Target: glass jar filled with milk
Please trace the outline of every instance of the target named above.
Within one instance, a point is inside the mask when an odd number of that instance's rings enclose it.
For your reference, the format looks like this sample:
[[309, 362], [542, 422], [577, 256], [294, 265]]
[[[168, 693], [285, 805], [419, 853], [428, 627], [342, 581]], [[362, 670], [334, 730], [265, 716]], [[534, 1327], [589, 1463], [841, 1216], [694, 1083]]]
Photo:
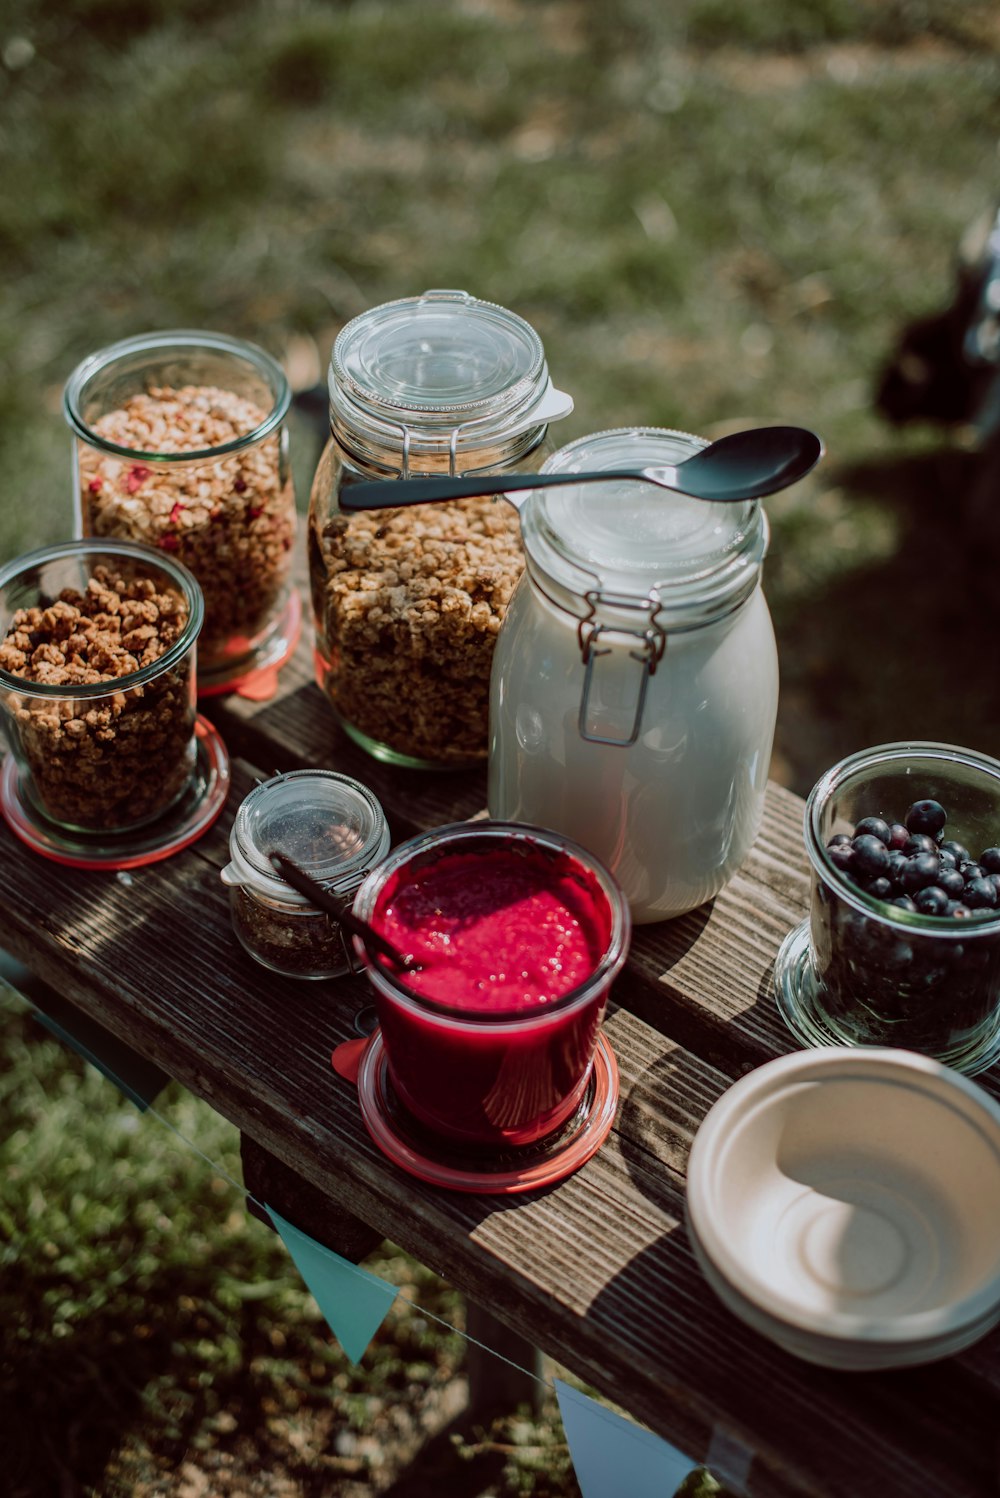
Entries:
[[[777, 706], [778, 672], [774, 633], [759, 579], [769, 531], [759, 501], [710, 503], [636, 481], [610, 480], [530, 491], [521, 513], [526, 569], [510, 603], [494, 652], [490, 694], [489, 813], [493, 818], [540, 824], [570, 836], [607, 863], [624, 889], [636, 922], [654, 922], [692, 909], [715, 895], [745, 859], [761, 820]], [[701, 438], [661, 428], [623, 428], [583, 437], [547, 458], [542, 471], [567, 472], [678, 464], [707, 444]]]

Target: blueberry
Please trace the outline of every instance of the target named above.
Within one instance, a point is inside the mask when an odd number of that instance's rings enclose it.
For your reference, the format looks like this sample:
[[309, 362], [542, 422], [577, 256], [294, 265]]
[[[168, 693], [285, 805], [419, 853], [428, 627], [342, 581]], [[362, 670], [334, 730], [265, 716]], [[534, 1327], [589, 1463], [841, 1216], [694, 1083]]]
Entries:
[[950, 908], [948, 913], [952, 918], [965, 919], [972, 919], [972, 912], [968, 907], [961, 903], [955, 902]]
[[904, 822], [909, 832], [934, 835], [944, 827], [947, 817], [945, 810], [937, 801], [926, 799], [912, 803], [904, 818]]
[[890, 903], [899, 908], [911, 912], [915, 912], [917, 908], [913, 900], [909, 896], [904, 894], [893, 898]]
[[850, 844], [852, 839], [850, 834], [846, 833], [837, 833], [830, 837], [826, 845], [828, 849], [838, 846]]
[[962, 898], [963, 903], [972, 910], [989, 909], [995, 908], [997, 903], [997, 889], [992, 879], [987, 877], [978, 877], [970, 880], [966, 883]]
[[991, 875], [1000, 874], [1000, 847], [991, 847], [984, 850], [981, 854], [978, 861], [984, 870]]
[[983, 878], [985, 873], [982, 867], [976, 861], [968, 860], [959, 865], [959, 871], [966, 882]]
[[885, 876], [877, 876], [864, 886], [866, 892], [874, 898], [882, 900], [888, 899], [894, 890], [889, 878]]
[[922, 914], [936, 916], [944, 916], [948, 914], [950, 903], [949, 897], [943, 888], [937, 885], [930, 885], [919, 889], [914, 897], [914, 902], [918, 911]]
[[942, 859], [942, 865], [938, 877], [938, 886], [953, 900], [959, 900], [964, 893], [965, 882], [961, 874], [956, 868], [945, 865]]
[[906, 856], [900, 849], [892, 849], [889, 853], [888, 877], [896, 883], [898, 883], [901, 877], [901, 871], [907, 861]]
[[964, 862], [969, 861], [970, 855], [969, 850], [962, 844], [956, 840], [946, 839], [940, 845], [939, 851], [943, 853], [948, 852], [953, 856], [957, 865], [960, 866]]
[[854, 848], [849, 844], [836, 844], [828, 850], [830, 860], [839, 871], [846, 874], [852, 870], [854, 862]]
[[943, 846], [938, 848], [938, 855], [943, 867], [957, 869], [958, 865], [958, 861], [955, 855], [950, 849], [945, 849]]
[[889, 844], [890, 850], [902, 849], [908, 839], [910, 834], [905, 826], [899, 823], [894, 823], [890, 825], [890, 833]]
[[908, 858], [922, 852], [937, 853], [938, 849], [934, 839], [928, 834], [919, 833], [910, 835], [902, 850]]
[[870, 816], [859, 821], [855, 828], [855, 837], [862, 835], [869, 835], [875, 837], [887, 847], [890, 841], [890, 828], [888, 823], [880, 817]]
[[936, 853], [921, 852], [908, 859], [901, 872], [901, 882], [903, 891], [912, 895], [920, 889], [937, 883], [940, 867]]
[[885, 843], [874, 835], [862, 833], [853, 839], [853, 868], [862, 878], [869, 879], [885, 874], [889, 866], [889, 853]]

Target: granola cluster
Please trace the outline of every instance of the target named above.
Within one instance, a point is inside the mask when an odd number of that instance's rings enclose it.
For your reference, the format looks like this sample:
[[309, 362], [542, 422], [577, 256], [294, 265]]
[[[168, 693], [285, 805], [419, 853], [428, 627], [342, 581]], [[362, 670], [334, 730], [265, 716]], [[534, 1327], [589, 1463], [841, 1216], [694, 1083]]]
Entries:
[[[205, 597], [205, 623], [198, 643], [203, 669], [208, 670], [249, 652], [266, 633], [287, 592], [296, 515], [291, 475], [284, 475], [277, 433], [259, 443], [201, 463], [128, 461], [81, 444], [79, 469], [84, 532], [89, 534], [141, 541], [172, 553], [196, 575]], [[93, 431], [104, 439], [139, 454], [181, 454], [225, 446], [261, 426], [268, 414], [252, 401], [215, 386], [188, 385], [180, 388], [154, 387], [94, 422]]]
[[482, 496], [440, 504], [337, 515], [326, 522], [319, 538], [311, 537], [311, 572], [321, 655], [325, 655], [325, 687], [334, 706], [346, 721], [374, 741], [404, 755], [446, 765], [486, 758], [490, 669], [495, 641], [523, 565], [518, 516], [510, 505]]
[[[8, 704], [22, 756], [30, 772], [34, 792], [48, 815], [61, 824], [91, 830], [119, 830], [151, 819], [177, 799], [189, 780], [194, 758], [194, 706], [189, 686], [190, 656], [140, 686], [109, 686], [107, 693], [77, 697], [74, 688], [102, 683], [116, 684], [157, 661], [181, 635], [187, 620], [187, 603], [177, 591], [159, 589], [149, 577], [124, 578], [105, 566], [97, 566], [83, 593], [67, 587], [52, 602], [16, 611], [0, 648], [0, 668], [27, 683], [26, 692], [8, 694]], [[64, 697], [32, 695], [30, 683], [65, 689]]]

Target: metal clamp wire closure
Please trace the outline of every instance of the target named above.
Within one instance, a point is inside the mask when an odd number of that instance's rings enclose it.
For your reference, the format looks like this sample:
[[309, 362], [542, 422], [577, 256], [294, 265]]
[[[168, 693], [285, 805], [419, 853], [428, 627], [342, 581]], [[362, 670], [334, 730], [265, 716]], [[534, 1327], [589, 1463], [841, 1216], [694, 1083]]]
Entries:
[[[366, 410], [348, 395], [345, 402], [361, 419], [399, 439], [403, 466], [395, 472], [397, 477], [410, 478], [410, 451], [415, 428], [381, 414], [373, 418]], [[497, 412], [487, 411], [458, 424], [447, 433], [449, 448], [449, 477], [462, 476], [458, 466], [458, 443], [461, 438], [475, 433], [478, 428], [488, 429], [497, 419]], [[338, 431], [337, 420], [331, 410], [330, 431], [335, 440], [350, 453], [356, 453], [356, 447], [346, 440], [348, 434]], [[507, 440], [532, 430], [536, 425], [545, 428], [547, 420], [536, 422], [528, 420], [504, 435]], [[447, 434], [443, 430], [438, 433], [419, 432], [421, 437], [439, 440]], [[523, 414], [530, 417], [531, 409]]]
[[[661, 606], [660, 593], [652, 588], [641, 603], [622, 595], [606, 595], [597, 590], [588, 590], [583, 596], [590, 612], [578, 622], [577, 635], [584, 667], [584, 678], [578, 718], [578, 731], [585, 741], [614, 746], [627, 747], [636, 742], [639, 736], [649, 681], [664, 653], [667, 642], [666, 632], [654, 621]], [[588, 729], [587, 721], [595, 658], [611, 653], [610, 647], [598, 648], [596, 641], [603, 634], [626, 635], [641, 641], [641, 650], [629, 650], [630, 658], [636, 660], [642, 668], [634, 716], [628, 737], [612, 737], [596, 734]], [[646, 615], [646, 626], [640, 630], [592, 623], [598, 605], [608, 607], [634, 611], [642, 610]]]
[[[397, 476], [402, 479], [410, 478], [410, 457], [413, 429], [404, 423], [397, 423], [384, 418], [380, 418], [385, 428], [398, 435], [402, 462], [401, 466], [397, 471]], [[457, 464], [457, 450], [460, 437], [471, 429], [484, 423], [487, 418], [475, 418], [453, 428], [449, 435], [449, 477], [461, 476]], [[338, 434], [331, 423], [331, 430], [336, 440]]]

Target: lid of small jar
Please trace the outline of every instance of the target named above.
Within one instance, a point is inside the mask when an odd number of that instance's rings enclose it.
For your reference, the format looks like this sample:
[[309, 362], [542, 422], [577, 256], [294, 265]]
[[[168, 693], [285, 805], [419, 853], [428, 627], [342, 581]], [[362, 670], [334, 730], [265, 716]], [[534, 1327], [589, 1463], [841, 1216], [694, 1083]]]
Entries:
[[551, 385], [540, 337], [526, 321], [505, 308], [457, 290], [429, 290], [422, 295], [382, 304], [356, 317], [341, 330], [333, 347], [329, 379], [331, 415], [336, 427], [363, 446], [376, 439], [391, 450], [447, 454], [453, 445], [460, 454], [546, 424], [572, 410], [572, 400]]
[[[632, 479], [533, 490], [521, 510], [522, 534], [529, 567], [558, 604], [577, 614], [590, 612], [589, 594], [596, 605], [659, 599], [662, 613], [679, 625], [705, 622], [735, 606], [754, 587], [768, 540], [766, 517], [758, 501], [718, 503], [704, 501]], [[558, 450], [542, 464], [542, 472], [565, 472], [675, 465], [708, 445], [704, 439], [672, 430], [655, 428], [622, 428], [586, 436]]]
[[282, 853], [318, 882], [334, 889], [359, 879], [387, 850], [389, 839], [384, 813], [375, 796], [362, 783], [330, 771], [307, 769], [277, 775], [249, 792], [239, 809], [231, 833], [231, 852], [240, 874], [262, 890], [290, 903], [310, 903], [276, 873], [268, 858], [272, 850]]

